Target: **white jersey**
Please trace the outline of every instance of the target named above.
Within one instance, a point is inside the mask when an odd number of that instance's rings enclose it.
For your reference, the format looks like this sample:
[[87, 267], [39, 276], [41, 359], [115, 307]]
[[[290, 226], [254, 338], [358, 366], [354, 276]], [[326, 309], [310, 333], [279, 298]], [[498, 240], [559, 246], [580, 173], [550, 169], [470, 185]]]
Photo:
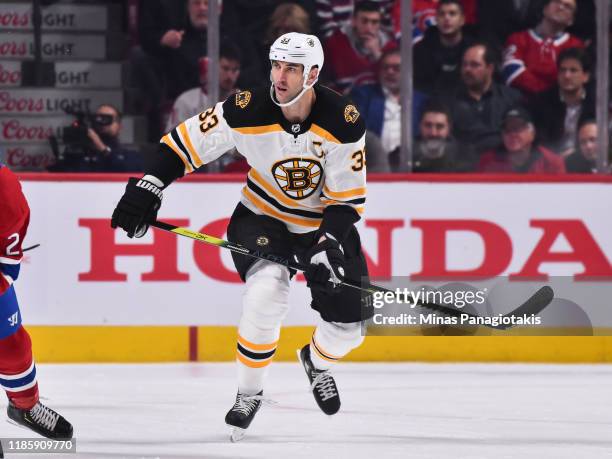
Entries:
[[366, 189], [365, 146], [365, 125], [356, 108], [344, 97], [325, 87], [316, 85], [316, 100], [309, 116], [303, 123], [293, 124], [284, 118], [280, 108], [271, 101], [268, 88], [254, 91], [242, 91], [211, 108], [183, 122], [161, 139], [183, 161], [185, 174], [190, 173], [201, 166], [216, 159], [234, 146], [246, 159], [250, 167], [246, 185], [242, 191], [241, 202], [254, 213], [267, 215], [285, 223], [291, 232], [304, 233], [319, 229], [326, 206], [348, 205], [361, 215], [364, 209]]

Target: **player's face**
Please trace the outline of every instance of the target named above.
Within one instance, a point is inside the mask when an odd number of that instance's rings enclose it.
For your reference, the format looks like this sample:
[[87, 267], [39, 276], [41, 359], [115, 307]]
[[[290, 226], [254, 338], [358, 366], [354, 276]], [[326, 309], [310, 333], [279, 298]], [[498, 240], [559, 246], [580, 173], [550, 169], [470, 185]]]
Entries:
[[382, 86], [393, 92], [398, 91], [400, 86], [401, 78], [400, 79], [401, 58], [398, 53], [393, 53], [388, 55], [387, 55], [381, 63], [380, 68], [380, 78]]
[[535, 138], [535, 128], [530, 124], [518, 119], [507, 122], [507, 123], [502, 132], [502, 138], [505, 148], [509, 153], [524, 152], [530, 150]]
[[224, 58], [222, 57], [219, 61], [219, 84], [221, 89], [225, 91], [230, 91], [234, 89], [236, 85], [237, 80], [240, 74], [240, 64], [238, 61]]
[[577, 7], [575, 0], [551, 0], [544, 8], [543, 13], [544, 17], [550, 21], [566, 27], [572, 25], [574, 19], [574, 15]]
[[584, 157], [592, 161], [596, 161], [598, 152], [597, 141], [597, 125], [594, 123], [589, 123], [582, 126], [578, 134], [578, 138], [580, 150]]
[[459, 6], [455, 4], [447, 4], [439, 7], [436, 14], [437, 25], [438, 29], [442, 35], [453, 35], [460, 31], [465, 22], [464, 17]]
[[303, 87], [303, 66], [300, 64], [289, 63], [280, 61], [273, 61], [272, 63], [271, 76], [274, 87], [276, 99], [280, 103], [286, 103], [294, 99], [301, 91]]
[[575, 59], [566, 59], [561, 62], [558, 71], [558, 80], [559, 86], [563, 91], [570, 92], [574, 92], [579, 90], [588, 82], [589, 74], [584, 71], [580, 62]]
[[423, 140], [443, 140], [448, 138], [450, 133], [450, 128], [446, 113], [426, 112], [423, 117], [420, 124], [420, 133]]
[[362, 42], [373, 37], [377, 36], [380, 30], [381, 16], [379, 12], [360, 11], [353, 19], [353, 27], [358, 38]]

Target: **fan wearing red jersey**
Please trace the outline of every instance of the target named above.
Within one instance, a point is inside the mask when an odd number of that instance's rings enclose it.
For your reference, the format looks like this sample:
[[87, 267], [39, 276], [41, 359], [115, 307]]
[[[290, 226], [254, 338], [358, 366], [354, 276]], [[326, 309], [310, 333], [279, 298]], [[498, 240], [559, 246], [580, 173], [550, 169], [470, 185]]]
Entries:
[[23, 255], [22, 244], [29, 224], [30, 210], [18, 179], [7, 167], [0, 163], [0, 385], [5, 391], [9, 400], [7, 412], [9, 418], [14, 422], [48, 438], [67, 439], [72, 437], [73, 429], [70, 423], [54, 411], [40, 403], [35, 365], [33, 360], [31, 338], [23, 326], [14, 285], [20, 271], [20, 265]]
[[577, 6], [576, 0], [548, 0], [543, 9], [543, 17], [540, 23], [534, 28], [514, 33], [508, 38], [504, 52], [504, 59], [502, 73], [505, 83], [521, 90], [525, 95], [529, 97], [552, 88], [556, 82], [557, 72], [557, 58], [562, 51], [569, 48], [583, 48], [584, 44], [581, 40], [568, 33], [566, 29], [572, 25]]

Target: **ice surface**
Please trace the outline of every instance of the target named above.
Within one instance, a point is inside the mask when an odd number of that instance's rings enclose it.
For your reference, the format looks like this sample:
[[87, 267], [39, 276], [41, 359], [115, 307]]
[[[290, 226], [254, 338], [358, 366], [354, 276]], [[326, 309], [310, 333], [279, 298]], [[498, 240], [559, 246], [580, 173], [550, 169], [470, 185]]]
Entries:
[[[275, 363], [272, 368], [264, 394], [279, 403], [261, 409], [243, 441], [237, 444], [229, 443], [228, 430], [223, 421], [226, 412], [233, 404], [236, 387], [234, 365], [212, 364], [105, 365], [38, 365], [41, 392], [49, 406], [57, 410], [74, 424], [78, 457], [93, 458], [306, 458], [311, 459], [462, 458], [556, 458], [581, 459], [612, 458], [612, 366], [594, 365], [340, 364], [335, 372], [342, 399], [342, 409], [336, 416], [328, 417], [320, 412], [309, 392], [306, 376], [297, 363]], [[34, 437], [29, 431], [0, 422], [0, 437]], [[17, 459], [40, 458], [44, 456], [19, 454]], [[76, 455], [53, 456], [72, 458]]]

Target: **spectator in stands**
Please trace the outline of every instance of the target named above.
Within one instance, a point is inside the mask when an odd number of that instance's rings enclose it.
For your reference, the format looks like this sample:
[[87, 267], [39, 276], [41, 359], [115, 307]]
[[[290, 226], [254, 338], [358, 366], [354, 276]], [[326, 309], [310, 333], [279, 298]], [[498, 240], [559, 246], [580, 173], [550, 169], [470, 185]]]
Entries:
[[[400, 144], [401, 120], [400, 89], [400, 53], [398, 48], [391, 48], [384, 51], [378, 66], [378, 83], [356, 86], [349, 95], [364, 118], [369, 135], [375, 135], [380, 139], [383, 151], [385, 155], [396, 149]], [[419, 110], [425, 98], [423, 94], [415, 91], [413, 99], [413, 118], [415, 122], [413, 129], [417, 126]]]
[[450, 112], [446, 105], [436, 100], [432, 99], [425, 104], [420, 121], [418, 135], [413, 146], [413, 172], [444, 172], [449, 173], [474, 171], [475, 163], [471, 148], [465, 145], [461, 145], [451, 136], [452, 124]]
[[465, 22], [464, 10], [460, 0], [439, 0], [436, 12], [436, 25], [428, 28], [423, 39], [414, 46], [414, 84], [417, 89], [430, 94], [441, 88], [448, 89], [456, 87], [460, 81], [460, 69], [462, 56], [472, 40], [465, 36], [463, 29]]
[[87, 129], [87, 142], [77, 148], [68, 145], [64, 153], [54, 165], [48, 168], [50, 172], [137, 172], [143, 169], [142, 159], [139, 153], [122, 146], [119, 141], [122, 126], [121, 124], [122, 114], [117, 108], [109, 104], [102, 104], [97, 109], [91, 121], [92, 127]]
[[187, 14], [188, 20], [184, 29], [179, 31], [180, 35], [176, 39], [178, 46], [173, 46], [164, 63], [168, 83], [167, 94], [169, 98], [174, 99], [183, 92], [194, 87], [199, 84], [199, 60], [207, 55], [208, 0], [187, 0]]
[[[427, 29], [432, 26], [436, 25], [436, 11], [440, 0], [413, 0], [412, 5], [413, 45], [422, 40]], [[395, 0], [391, 13], [394, 33], [394, 36], [398, 41], [401, 36], [401, 0]], [[477, 0], [462, 0], [462, 5], [468, 25], [476, 23]]]
[[552, 174], [565, 173], [565, 165], [563, 159], [543, 146], [535, 146], [536, 130], [531, 115], [526, 109], [520, 107], [511, 109], [504, 115], [502, 129], [503, 147], [486, 152], [481, 156], [478, 168], [478, 172], [488, 172], [505, 173], [509, 172], [520, 173], [539, 173]]
[[148, 139], [153, 142], [157, 142], [164, 127], [160, 115], [164, 110], [163, 105], [166, 98], [166, 79], [167, 69], [164, 63], [172, 51], [179, 47], [183, 35], [186, 0], [140, 0], [138, 10], [138, 40], [141, 47], [131, 50], [129, 72], [130, 99], [135, 112], [147, 114]]
[[574, 153], [576, 148], [577, 130], [581, 120], [595, 118], [595, 96], [593, 88], [588, 85], [591, 67], [589, 58], [584, 50], [579, 48], [570, 48], [562, 51], [558, 59], [558, 70], [557, 85], [545, 93], [535, 98], [532, 111], [534, 114], [535, 122], [541, 141], [548, 147], [565, 156]]
[[549, 89], [555, 84], [557, 75], [557, 59], [561, 51], [568, 48], [585, 46], [581, 40], [569, 34], [566, 30], [573, 22], [576, 9], [576, 0], [548, 0], [544, 6], [542, 19], [535, 28], [514, 33], [508, 38], [504, 53], [503, 76], [506, 83], [521, 90], [529, 98], [538, 93]]
[[[200, 70], [200, 86], [190, 89], [179, 96], [174, 103], [173, 109], [166, 125], [166, 131], [168, 132], [181, 122], [191, 117], [200, 113], [213, 105], [209, 100], [207, 93], [208, 74], [207, 71], [208, 68], [207, 61], [201, 61]], [[234, 45], [230, 43], [222, 43], [219, 55], [219, 99], [224, 100], [232, 94], [238, 91], [236, 85], [240, 72], [240, 64], [241, 58], [239, 49]]]
[[598, 146], [598, 133], [596, 121], [592, 119], [590, 120], [584, 120], [580, 125], [578, 129], [578, 150], [565, 158], [565, 166], [568, 173], [596, 173], [597, 159], [599, 151]]
[[485, 43], [475, 43], [466, 50], [462, 59], [461, 74], [462, 84], [453, 92], [449, 93], [447, 99], [451, 108], [451, 115], [454, 127], [453, 132], [456, 139], [465, 144], [471, 145], [477, 154], [490, 149], [498, 148], [502, 142], [499, 130], [504, 113], [510, 108], [521, 103], [521, 97], [520, 92], [494, 81], [495, 65], [496, 60], [492, 47]]
[[[322, 39], [329, 38], [334, 32], [350, 25], [352, 15], [355, 3], [360, 0], [315, 0], [316, 8], [316, 18], [318, 22], [318, 30]], [[378, 4], [382, 15], [382, 25], [385, 30], [391, 30], [390, 12], [395, 0], [371, 0]]]
[[364, 1], [356, 4], [350, 26], [340, 30], [336, 30], [325, 43], [326, 79], [331, 81], [333, 87], [340, 92], [349, 92], [353, 85], [376, 82], [376, 63], [380, 58], [389, 38], [381, 29], [381, 14], [376, 3], [371, 1]]
[[143, 50], [150, 55], [158, 57], [162, 57], [164, 53], [172, 49], [176, 49], [180, 46], [184, 32], [183, 18], [185, 9], [186, 0], [141, 0], [139, 4], [138, 16], [139, 41]]

